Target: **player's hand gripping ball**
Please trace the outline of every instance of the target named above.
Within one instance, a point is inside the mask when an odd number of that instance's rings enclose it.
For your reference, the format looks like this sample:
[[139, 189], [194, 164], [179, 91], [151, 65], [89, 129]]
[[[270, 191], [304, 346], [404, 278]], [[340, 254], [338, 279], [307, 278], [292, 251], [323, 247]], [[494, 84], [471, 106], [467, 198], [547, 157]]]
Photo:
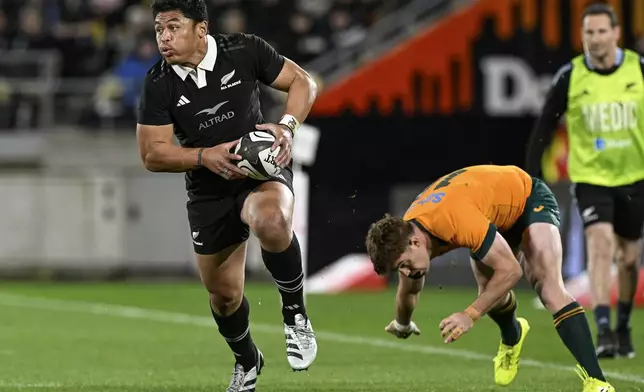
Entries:
[[268, 132], [258, 131], [253, 131], [239, 139], [239, 143], [237, 143], [233, 152], [243, 158], [235, 164], [247, 173], [249, 177], [258, 180], [267, 180], [280, 174], [281, 168], [276, 163], [275, 159], [280, 151], [280, 146], [271, 152], [271, 148], [275, 141], [275, 136]]
[[421, 332], [412, 320], [409, 325], [401, 325], [394, 319], [386, 328], [385, 326], [385, 331], [401, 339], [406, 339], [413, 334], [416, 335], [420, 335]]

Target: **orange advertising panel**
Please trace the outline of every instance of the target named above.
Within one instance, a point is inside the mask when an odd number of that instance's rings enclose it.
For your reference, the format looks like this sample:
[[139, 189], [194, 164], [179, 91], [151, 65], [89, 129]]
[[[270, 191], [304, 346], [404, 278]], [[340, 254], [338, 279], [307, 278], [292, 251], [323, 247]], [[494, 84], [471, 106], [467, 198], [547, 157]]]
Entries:
[[542, 172], [543, 178], [547, 183], [552, 184], [568, 180], [568, 170], [567, 166], [569, 142], [567, 131], [565, 126], [562, 122], [558, 127], [555, 132], [553, 139], [551, 143], [544, 152], [542, 159]]
[[[470, 111], [479, 99], [480, 82], [475, 81], [480, 52], [493, 53], [496, 49], [505, 54], [515, 54], [532, 63], [538, 62], [552, 74], [561, 65], [543, 58], [542, 53], [553, 53], [552, 58], [567, 59], [581, 51], [580, 37], [582, 12], [590, 2], [586, 0], [478, 0], [471, 5], [445, 18], [376, 60], [362, 67], [322, 92], [313, 109], [313, 115], [324, 116], [335, 116], [347, 110], [356, 115], [366, 115], [374, 109], [384, 116], [398, 112], [407, 115], [450, 114]], [[623, 22], [629, 26], [629, 36], [637, 36], [644, 31], [644, 1], [634, 1], [627, 11], [622, 9], [622, 1], [610, 0], [618, 15], [627, 15], [628, 19]], [[504, 43], [523, 35], [529, 35], [524, 44], [515, 44], [512, 48], [503, 47]]]

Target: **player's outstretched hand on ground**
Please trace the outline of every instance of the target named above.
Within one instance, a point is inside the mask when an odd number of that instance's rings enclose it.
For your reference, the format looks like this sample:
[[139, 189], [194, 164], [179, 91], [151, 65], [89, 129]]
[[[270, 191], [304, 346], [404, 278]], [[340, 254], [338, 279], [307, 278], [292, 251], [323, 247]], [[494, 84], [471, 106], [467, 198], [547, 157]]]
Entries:
[[265, 123], [263, 124], [257, 124], [256, 129], [272, 133], [276, 139], [272, 147], [271, 151], [274, 151], [279, 145], [280, 149], [279, 152], [275, 159], [275, 163], [280, 167], [285, 167], [289, 164], [291, 157], [292, 143], [293, 143], [291, 131], [286, 128], [285, 126], [271, 123]]
[[231, 161], [239, 161], [243, 157], [229, 152], [239, 143], [239, 139], [232, 142], [224, 143], [205, 149], [202, 154], [202, 164], [207, 168], [213, 172], [228, 180], [233, 180], [247, 177], [247, 175], [244, 171]]
[[442, 320], [439, 326], [445, 343], [450, 343], [456, 340], [469, 331], [474, 326], [474, 322], [468, 314], [464, 312], [458, 312]]
[[409, 325], [401, 325], [395, 319], [392, 321], [385, 327], [385, 331], [401, 339], [406, 339], [413, 334], [416, 335], [420, 335], [421, 332], [412, 320]]

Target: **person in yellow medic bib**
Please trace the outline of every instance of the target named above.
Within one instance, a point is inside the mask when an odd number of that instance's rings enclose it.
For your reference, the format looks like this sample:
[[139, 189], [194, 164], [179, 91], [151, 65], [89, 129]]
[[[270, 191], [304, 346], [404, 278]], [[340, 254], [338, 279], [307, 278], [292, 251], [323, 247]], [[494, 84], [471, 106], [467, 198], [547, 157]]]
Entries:
[[[542, 153], [550, 141], [560, 118], [564, 113], [569, 137], [568, 173], [573, 186], [573, 194], [584, 223], [591, 294], [598, 333], [595, 353], [599, 358], [634, 357], [635, 353], [631, 338], [630, 317], [637, 288], [638, 266], [641, 255], [644, 218], [644, 60], [635, 52], [618, 47], [620, 29], [615, 11], [606, 4], [596, 4], [588, 7], [583, 14], [582, 39], [585, 53], [576, 57], [560, 68], [555, 77], [530, 139], [527, 154], [526, 170], [533, 176], [538, 176]], [[619, 292], [616, 329], [611, 329], [610, 306], [611, 266], [615, 258], [618, 268]]]

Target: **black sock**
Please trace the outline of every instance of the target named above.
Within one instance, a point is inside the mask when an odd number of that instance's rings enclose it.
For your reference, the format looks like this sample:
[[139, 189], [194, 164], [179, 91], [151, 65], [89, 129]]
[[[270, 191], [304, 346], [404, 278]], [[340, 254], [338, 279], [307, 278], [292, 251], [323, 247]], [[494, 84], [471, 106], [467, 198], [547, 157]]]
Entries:
[[236, 362], [241, 364], [247, 372], [257, 364], [257, 350], [253, 342], [250, 332], [249, 321], [250, 307], [246, 297], [244, 296], [239, 308], [231, 315], [224, 317], [217, 315], [211, 307], [212, 314], [219, 328], [219, 332], [225, 339], [235, 357]]
[[519, 342], [521, 334], [521, 328], [516, 318], [517, 302], [513, 291], [510, 291], [510, 298], [508, 302], [502, 306], [499, 307], [488, 312], [488, 316], [498, 325], [501, 331], [502, 341], [504, 345], [513, 346]]
[[304, 279], [302, 265], [301, 253], [299, 243], [294, 232], [293, 238], [291, 243], [287, 249], [279, 253], [273, 253], [262, 249], [262, 255], [264, 263], [268, 270], [271, 274], [278, 288], [282, 301], [282, 310], [284, 323], [288, 325], [295, 325], [294, 318], [296, 314], [301, 314], [306, 318], [306, 310], [304, 305], [303, 288]]
[[598, 379], [602, 381], [606, 381], [597, 359], [593, 342], [590, 328], [583, 308], [576, 301], [569, 304], [553, 315], [554, 323], [556, 329], [561, 339], [568, 349], [579, 363], [581, 367], [585, 369], [589, 376]]
[[610, 307], [605, 305], [598, 305], [594, 310], [595, 319], [598, 331], [600, 334], [610, 329]]
[[629, 302], [620, 301], [618, 302], [617, 319], [617, 331], [622, 332], [628, 331], [630, 322], [630, 318], [633, 307], [633, 302]]

